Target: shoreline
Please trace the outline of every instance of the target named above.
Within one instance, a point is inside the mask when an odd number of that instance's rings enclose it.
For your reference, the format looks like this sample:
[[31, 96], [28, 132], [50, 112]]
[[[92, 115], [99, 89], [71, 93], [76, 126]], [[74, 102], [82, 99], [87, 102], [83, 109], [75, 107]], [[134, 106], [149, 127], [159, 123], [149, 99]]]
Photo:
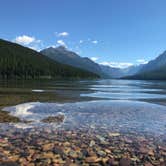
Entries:
[[15, 116], [10, 115], [10, 113], [9, 112], [0, 110], [0, 123], [17, 123], [21, 122], [20, 118], [19, 118]]

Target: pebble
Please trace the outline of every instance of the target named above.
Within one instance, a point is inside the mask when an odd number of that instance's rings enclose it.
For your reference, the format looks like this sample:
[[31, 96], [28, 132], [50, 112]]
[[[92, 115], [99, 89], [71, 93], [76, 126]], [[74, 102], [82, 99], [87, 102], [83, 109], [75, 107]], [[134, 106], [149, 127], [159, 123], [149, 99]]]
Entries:
[[0, 166], [6, 164], [14, 166], [21, 165], [34, 166], [38, 166], [42, 165], [43, 166], [47, 165], [64, 166], [91, 166], [89, 165], [97, 166], [101, 165], [106, 166], [123, 166], [136, 165], [149, 166], [154, 165], [158, 166], [166, 163], [166, 142], [162, 141], [162, 137], [153, 137], [153, 135], [143, 135], [124, 133], [120, 133], [112, 132], [102, 129], [102, 131], [85, 131], [80, 129], [76, 130], [54, 130], [47, 128], [42, 129], [36, 128], [37, 129], [23, 130], [18, 130], [10, 129], [7, 131], [0, 133]]

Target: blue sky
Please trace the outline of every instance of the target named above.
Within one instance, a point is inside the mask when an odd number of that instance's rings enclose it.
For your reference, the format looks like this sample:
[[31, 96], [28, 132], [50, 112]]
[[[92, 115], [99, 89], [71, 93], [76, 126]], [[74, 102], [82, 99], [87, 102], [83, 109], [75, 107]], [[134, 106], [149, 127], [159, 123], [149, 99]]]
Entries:
[[100, 63], [109, 64], [113, 66], [118, 66], [122, 67], [134, 64], [143, 63], [154, 58], [165, 50], [166, 50], [166, 0], [1, 0], [0, 7], [0, 38], [14, 41], [32, 48], [41, 49], [52, 45], [65, 44], [70, 49], [77, 52], [82, 56], [87, 56], [95, 60]]

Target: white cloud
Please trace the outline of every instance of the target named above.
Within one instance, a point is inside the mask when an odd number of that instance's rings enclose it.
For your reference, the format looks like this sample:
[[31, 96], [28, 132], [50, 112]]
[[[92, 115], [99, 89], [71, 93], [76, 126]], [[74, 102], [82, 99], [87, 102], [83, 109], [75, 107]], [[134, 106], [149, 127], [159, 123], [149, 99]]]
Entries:
[[61, 33], [56, 32], [55, 34], [59, 37], [65, 37], [69, 36], [69, 33], [67, 32], [59, 32]]
[[25, 35], [20, 36], [16, 37], [14, 41], [17, 43], [21, 44], [28, 45], [35, 42], [35, 43], [39, 43], [41, 41], [39, 40], [38, 40], [34, 37], [29, 36]]
[[143, 59], [139, 59], [135, 61], [140, 64], [147, 64], [149, 62]]
[[39, 50], [41, 49], [42, 45], [42, 44], [41, 40], [39, 40], [34, 37], [26, 35], [21, 35], [23, 36], [18, 36], [12, 41], [17, 43], [25, 46], [38, 51]]
[[124, 62], [102, 62], [99, 64], [105, 65], [116, 68], [125, 68], [129, 67], [133, 65], [132, 63]]
[[76, 54], [80, 55], [82, 53], [80, 49], [79, 51], [76, 51]]
[[96, 57], [91, 57], [90, 59], [93, 61], [96, 61], [100, 58]]
[[66, 48], [66, 43], [62, 40], [58, 40], [57, 43], [59, 45], [65, 46]]
[[80, 40], [79, 43], [81, 44], [85, 41], [82, 40]]
[[40, 51], [40, 49], [34, 46], [29, 46], [29, 48], [33, 50]]
[[92, 43], [94, 44], [98, 44], [98, 41], [97, 40], [93, 40]]

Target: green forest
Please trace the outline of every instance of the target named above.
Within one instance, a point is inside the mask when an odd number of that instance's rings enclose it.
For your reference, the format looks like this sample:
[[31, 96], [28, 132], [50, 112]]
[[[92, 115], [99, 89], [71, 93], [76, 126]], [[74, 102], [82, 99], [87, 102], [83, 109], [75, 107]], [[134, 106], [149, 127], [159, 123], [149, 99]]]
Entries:
[[99, 76], [95, 74], [88, 71], [66, 65], [56, 62], [45, 56], [33, 50], [14, 43], [10, 42], [0, 39], [0, 79], [45, 79], [66, 78], [98, 78]]
[[123, 77], [126, 79], [130, 79], [141, 80], [166, 80], [166, 67], [164, 66], [163, 66], [159, 68], [158, 69], [146, 72], [142, 72], [132, 76]]

